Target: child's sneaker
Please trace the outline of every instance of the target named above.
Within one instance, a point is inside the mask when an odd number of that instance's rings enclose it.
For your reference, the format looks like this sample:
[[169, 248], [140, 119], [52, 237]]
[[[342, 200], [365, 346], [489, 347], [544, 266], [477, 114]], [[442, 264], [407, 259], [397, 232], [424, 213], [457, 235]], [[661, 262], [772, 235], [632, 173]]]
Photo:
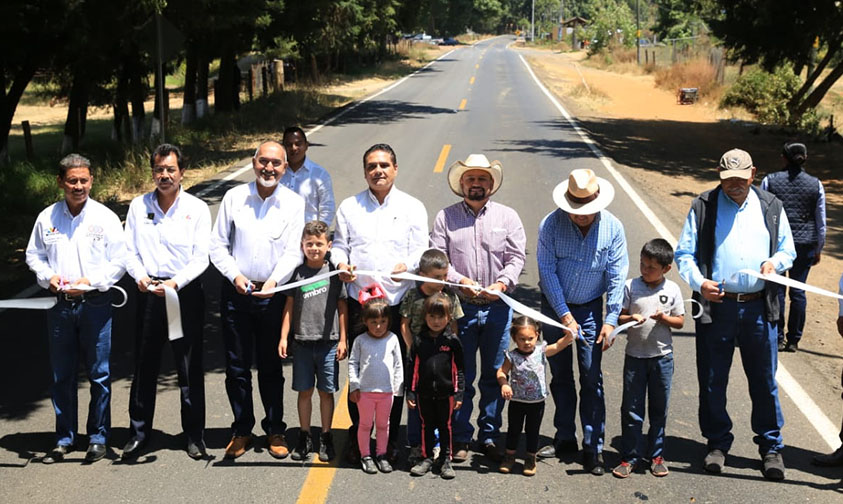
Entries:
[[431, 469], [433, 465], [433, 460], [429, 458], [425, 458], [417, 464], [409, 471], [412, 476], [422, 476], [428, 473]]
[[313, 449], [311, 434], [305, 431], [300, 431], [297, 445], [292, 454], [290, 459], [299, 461], [306, 460]]
[[320, 461], [327, 462], [332, 460], [335, 458], [336, 454], [331, 432], [321, 433], [320, 440], [320, 445], [319, 452], [318, 456]]
[[536, 454], [527, 453], [525, 457], [523, 472], [523, 476], [535, 476], [537, 468], [536, 461]]
[[454, 479], [456, 475], [455, 471], [452, 466], [451, 460], [447, 457], [442, 463], [440, 475], [441, 479], [448, 479], [446, 480]]
[[659, 456], [652, 459], [651, 463], [650, 470], [653, 475], [657, 477], [662, 477], [668, 475], [669, 471], [662, 456]]
[[617, 477], [622, 479], [628, 477], [632, 474], [633, 470], [633, 466], [628, 462], [624, 460], [618, 466], [613, 469], [612, 474]]
[[386, 454], [382, 455], [378, 455], [376, 459], [378, 468], [381, 472], [385, 473], [389, 473], [393, 471], [393, 469], [390, 463]]
[[366, 456], [361, 458], [361, 466], [365, 473], [370, 474], [376, 474], [378, 471], [378, 469], [373, 458], [370, 456]]
[[507, 452], [504, 457], [499, 467], [499, 473], [509, 474], [511, 471], [515, 463], [515, 454]]

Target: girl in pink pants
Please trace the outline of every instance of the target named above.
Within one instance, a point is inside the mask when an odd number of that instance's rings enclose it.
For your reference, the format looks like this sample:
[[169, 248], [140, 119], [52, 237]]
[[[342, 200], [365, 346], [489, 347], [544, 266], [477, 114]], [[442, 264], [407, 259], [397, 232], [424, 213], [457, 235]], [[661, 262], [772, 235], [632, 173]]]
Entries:
[[[375, 298], [367, 301], [363, 306], [361, 317], [368, 330], [355, 339], [349, 357], [349, 399], [358, 405], [360, 417], [357, 433], [363, 471], [369, 474], [375, 474], [379, 470], [385, 473], [391, 472], [392, 468], [386, 457], [389, 428], [389, 417], [394, 395], [400, 395], [403, 382], [402, 354], [397, 336], [388, 330], [389, 324], [389, 306], [384, 298]], [[370, 435], [373, 423], [376, 427], [376, 459], [372, 457], [370, 451]]]

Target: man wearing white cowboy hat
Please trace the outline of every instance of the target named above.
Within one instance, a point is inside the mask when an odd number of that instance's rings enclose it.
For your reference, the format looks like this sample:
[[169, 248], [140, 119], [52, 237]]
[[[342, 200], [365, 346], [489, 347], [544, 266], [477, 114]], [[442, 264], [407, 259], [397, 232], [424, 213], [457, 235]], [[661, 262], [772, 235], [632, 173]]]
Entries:
[[[499, 161], [490, 162], [483, 154], [472, 154], [464, 161], [457, 161], [449, 168], [448, 181], [453, 192], [464, 200], [440, 211], [435, 218], [430, 245], [447, 253], [451, 264], [447, 279], [468, 286], [483, 287], [492, 291], [510, 292], [515, 288], [526, 257], [526, 236], [519, 215], [511, 208], [489, 200], [500, 187], [502, 180], [502, 167]], [[502, 421], [503, 404], [496, 378], [496, 370], [503, 364], [504, 352], [508, 346], [512, 311], [498, 296], [466, 287], [459, 294], [465, 316], [458, 320], [459, 336], [464, 348], [466, 388], [463, 406], [455, 414], [453, 431], [454, 443], [454, 461], [465, 461], [474, 429], [470, 422], [475, 391], [473, 385], [477, 372], [475, 355], [480, 350], [481, 362], [479, 389], [478, 439], [489, 459], [500, 461], [500, 454], [495, 444]]]
[[[537, 258], [542, 296], [542, 313], [560, 319], [563, 324], [576, 333], [582, 332], [582, 338], [577, 339], [577, 356], [580, 380], [580, 415], [583, 431], [583, 459], [585, 470], [599, 476], [604, 473], [602, 451], [604, 441], [605, 411], [601, 366], [602, 351], [606, 349], [607, 336], [616, 326], [622, 306], [623, 288], [628, 271], [628, 255], [623, 225], [615, 216], [605, 209], [614, 197], [614, 188], [607, 180], [597, 177], [591, 169], [576, 169], [553, 190], [553, 200], [559, 208], [546, 216], [539, 225]], [[570, 347], [548, 359], [552, 375], [550, 388], [556, 408], [554, 423], [556, 431], [553, 445], [542, 448], [538, 455], [546, 458], [577, 451], [575, 413], [577, 399], [572, 366], [572, 351]], [[562, 337], [562, 329], [544, 324], [543, 331], [546, 341], [550, 344]], [[605, 321], [603, 317], [603, 294], [607, 296]]]

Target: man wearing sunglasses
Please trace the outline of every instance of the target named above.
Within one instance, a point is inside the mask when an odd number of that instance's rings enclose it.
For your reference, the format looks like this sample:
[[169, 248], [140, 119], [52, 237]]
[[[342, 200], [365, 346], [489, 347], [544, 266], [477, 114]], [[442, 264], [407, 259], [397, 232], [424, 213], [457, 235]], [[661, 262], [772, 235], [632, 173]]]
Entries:
[[220, 305], [223, 338], [226, 354], [226, 389], [234, 418], [231, 441], [226, 448], [225, 457], [231, 459], [241, 456], [251, 445], [255, 418], [253, 409], [251, 369], [253, 354], [256, 358], [259, 391], [266, 414], [260, 425], [266, 433], [269, 454], [278, 459], [288, 456], [288, 448], [285, 438], [286, 425], [283, 420], [283, 394], [284, 380], [281, 360], [277, 352], [283, 308], [285, 301], [283, 294], [268, 292], [277, 285], [285, 283], [301, 262], [300, 239], [304, 223], [304, 199], [279, 183], [287, 165], [285, 149], [278, 142], [268, 141], [260, 145], [252, 159], [255, 181], [231, 188], [223, 198], [211, 236], [210, 257], [212, 263], [229, 282], [222, 282]]

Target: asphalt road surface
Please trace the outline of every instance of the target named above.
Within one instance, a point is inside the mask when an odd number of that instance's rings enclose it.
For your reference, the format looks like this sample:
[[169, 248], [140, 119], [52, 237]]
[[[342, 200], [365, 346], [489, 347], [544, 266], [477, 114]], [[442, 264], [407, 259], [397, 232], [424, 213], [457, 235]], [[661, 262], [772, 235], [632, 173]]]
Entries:
[[[841, 502], [841, 470], [811, 467], [811, 455], [831, 451], [828, 428], [825, 439], [784, 391], [780, 394], [785, 417], [787, 480], [776, 484], [763, 479], [749, 421], [751, 407], [738, 353], [732, 371], [729, 401], [736, 439], [722, 476], [703, 474], [701, 462], [706, 450], [698, 428], [693, 323], [675, 333], [675, 366], [665, 453], [671, 475], [658, 479], [642, 471], [625, 480], [584, 474], [577, 458], [540, 462], [537, 476], [503, 475], [478, 452], [457, 467], [457, 479], [447, 482], [432, 475], [411, 479], [405, 468], [388, 475], [366, 475], [357, 467], [278, 461], [267, 454], [262, 435], [253, 449], [232, 463], [222, 459], [232, 417], [224, 389], [224, 363], [217, 306], [220, 277], [213, 267], [202, 276], [210, 306], [206, 315], [206, 372], [208, 461], [192, 461], [186, 456], [179, 421], [178, 391], [168, 350], [162, 367], [154, 434], [144, 455], [131, 464], [119, 461], [119, 453], [128, 436], [128, 397], [133, 367], [133, 311], [131, 306], [116, 311], [113, 335], [113, 430], [108, 458], [89, 466], [81, 464], [84, 452], [73, 452], [64, 462], [48, 466], [38, 462], [54, 443], [54, 416], [49, 398], [50, 371], [46, 348], [46, 323], [42, 312], [10, 310], [0, 313], [4, 349], [0, 380], [0, 502], [329, 502], [344, 503], [457, 501], [474, 503], [503, 502]], [[574, 168], [589, 168], [616, 184], [617, 194], [609, 208], [625, 225], [631, 260], [630, 275], [637, 275], [638, 253], [643, 243], [659, 233], [536, 84], [516, 51], [506, 47], [512, 38], [501, 37], [470, 46], [457, 48], [408, 79], [352, 109], [310, 135], [310, 156], [332, 173], [337, 202], [364, 189], [362, 154], [372, 143], [387, 142], [395, 148], [399, 167], [396, 185], [425, 202], [430, 223], [438, 210], [459, 200], [448, 188], [445, 175], [450, 163], [478, 151], [504, 165], [503, 187], [493, 198], [518, 210], [528, 235], [528, 257], [515, 298], [538, 307], [535, 244], [539, 220], [554, 208], [551, 189]], [[603, 357], [607, 412], [605, 457], [608, 469], [619, 462], [623, 344], [622, 340]], [[840, 401], [829, 382], [793, 358], [786, 366], [834, 427], [839, 425]], [[685, 215], [665, 215], [658, 202], [650, 200], [646, 186], [634, 188], [675, 238]], [[296, 442], [298, 422], [288, 372], [285, 399], [285, 414], [291, 446]], [[252, 177], [249, 171], [209, 191], [205, 197], [214, 212], [225, 189]], [[338, 393], [335, 433], [339, 449], [344, 444], [347, 416]], [[549, 399], [542, 429], [543, 442], [552, 438], [553, 401]], [[84, 376], [80, 375], [80, 426], [85, 424], [88, 393]], [[689, 292], [673, 270], [668, 276]]]

